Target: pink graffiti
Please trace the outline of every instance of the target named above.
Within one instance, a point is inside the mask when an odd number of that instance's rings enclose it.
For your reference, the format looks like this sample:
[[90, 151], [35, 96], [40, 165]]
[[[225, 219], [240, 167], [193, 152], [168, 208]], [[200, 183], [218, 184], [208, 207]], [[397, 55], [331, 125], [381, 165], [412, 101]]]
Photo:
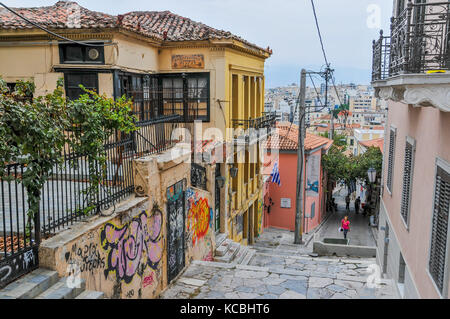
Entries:
[[103, 249], [109, 251], [107, 265], [105, 272], [105, 277], [112, 272], [116, 272], [116, 277], [130, 284], [140, 265], [143, 265], [143, 269], [148, 266], [156, 270], [163, 253], [163, 244], [161, 232], [162, 222], [162, 212], [158, 209], [153, 209], [150, 217], [147, 211], [143, 212], [126, 225], [120, 228], [112, 224], [106, 224], [101, 233], [101, 241]]
[[151, 275], [144, 278], [143, 282], [143, 286], [144, 288], [148, 286], [153, 284], [154, 283], [154, 279], [153, 272]]

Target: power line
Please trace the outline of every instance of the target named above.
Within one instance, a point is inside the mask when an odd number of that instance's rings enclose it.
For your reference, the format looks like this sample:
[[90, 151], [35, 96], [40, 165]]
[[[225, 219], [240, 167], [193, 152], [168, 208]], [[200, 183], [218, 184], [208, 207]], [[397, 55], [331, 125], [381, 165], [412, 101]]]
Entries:
[[93, 44], [91, 44], [83, 42], [76, 41], [65, 37], [55, 33], [43, 27], [36, 23], [31, 21], [19, 13], [0, 2], [0, 5], [4, 7], [7, 10], [35, 27], [53, 36], [69, 42], [90, 47], [101, 47], [117, 45], [115, 43]]
[[324, 45], [320, 29], [318, 21], [318, 19], [315, 7], [314, 0], [311, 0], [312, 7], [315, 20], [316, 26], [318, 32], [319, 38], [321, 45], [322, 51], [327, 68], [328, 68], [330, 64], [329, 64], [324, 47]]

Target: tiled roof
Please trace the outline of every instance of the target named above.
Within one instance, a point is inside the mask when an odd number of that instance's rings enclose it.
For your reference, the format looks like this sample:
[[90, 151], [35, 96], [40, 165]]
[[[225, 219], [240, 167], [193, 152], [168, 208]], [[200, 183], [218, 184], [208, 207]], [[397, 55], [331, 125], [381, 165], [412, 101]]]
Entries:
[[[287, 123], [277, 123], [278, 133], [273, 135], [269, 137], [266, 143], [265, 148], [269, 149], [292, 150], [298, 150], [298, 132], [299, 128], [298, 125]], [[328, 148], [333, 144], [332, 140], [323, 137], [308, 133], [306, 133], [305, 142], [305, 150], [312, 150], [324, 146]]]
[[[12, 8], [16, 11], [31, 21], [49, 29], [64, 29], [81, 28], [85, 29], [102, 28], [121, 28], [163, 41], [193, 41], [223, 39], [232, 39], [237, 40], [255, 49], [264, 51], [270, 53], [272, 52], [269, 48], [263, 49], [229, 32], [213, 28], [203, 24], [167, 11], [137, 11], [115, 16], [89, 10], [72, 1], [59, 1], [54, 6], [27, 8]], [[5, 9], [0, 9], [0, 29], [31, 29], [35, 27]], [[80, 25], [74, 27], [74, 23], [78, 20], [70, 17], [80, 11]]]
[[368, 148], [369, 147], [376, 147], [380, 149], [383, 154], [384, 148], [384, 138], [378, 138], [380, 139], [376, 139], [367, 141], [360, 141], [359, 143], [363, 146]]
[[[84, 28], [109, 28], [117, 26], [117, 17], [103, 13], [91, 11], [78, 5], [76, 2], [66, 1], [58, 1], [54, 6], [25, 8], [11, 8], [31, 21], [38, 24], [43, 27], [54, 29], [64, 29], [73, 28], [73, 24], [77, 22], [76, 19], [71, 19], [70, 16], [76, 14], [79, 8], [80, 16], [79, 27]], [[33, 26], [4, 8], [0, 8], [0, 29], [31, 29], [35, 27]]]

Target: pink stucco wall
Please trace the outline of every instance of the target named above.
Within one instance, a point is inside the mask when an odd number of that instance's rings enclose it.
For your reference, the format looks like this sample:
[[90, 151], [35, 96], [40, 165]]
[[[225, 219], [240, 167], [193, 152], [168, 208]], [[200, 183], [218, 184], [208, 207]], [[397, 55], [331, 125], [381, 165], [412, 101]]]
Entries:
[[[399, 103], [390, 102], [387, 131], [393, 124], [397, 129], [392, 195], [385, 189], [383, 196], [384, 203], [407, 264], [422, 298], [437, 298], [438, 294], [427, 271], [429, 258], [434, 189], [435, 185], [435, 177], [436, 157], [439, 157], [450, 163], [450, 113], [441, 112], [435, 108], [427, 107], [416, 108]], [[400, 214], [401, 200], [403, 184], [403, 172], [406, 137], [413, 137], [416, 141], [416, 148], [411, 199], [410, 221], [408, 230]], [[388, 163], [388, 153], [389, 142], [387, 142], [384, 163]], [[385, 177], [387, 173], [387, 165], [385, 165]]]
[[[297, 153], [280, 152], [279, 157], [279, 168], [281, 180], [281, 186], [272, 183], [268, 183], [268, 191], [265, 197], [265, 204], [268, 205], [268, 198], [271, 197], [274, 204], [271, 208], [270, 214], [265, 213], [265, 227], [272, 227], [294, 231], [295, 227], [296, 201], [297, 169]], [[306, 215], [311, 215], [311, 206], [315, 201], [315, 217], [312, 219], [305, 219], [304, 230], [309, 232], [319, 225], [322, 220], [324, 207], [323, 203], [324, 199], [323, 188], [323, 173], [321, 167], [319, 181], [319, 196], [315, 197], [306, 197], [305, 207]], [[281, 198], [291, 198], [291, 208], [281, 208]], [[273, 159], [271, 163], [265, 170], [265, 174], [271, 174], [275, 162]], [[306, 161], [309, 155], [318, 155], [321, 163], [321, 150], [318, 150], [313, 153], [306, 155]]]

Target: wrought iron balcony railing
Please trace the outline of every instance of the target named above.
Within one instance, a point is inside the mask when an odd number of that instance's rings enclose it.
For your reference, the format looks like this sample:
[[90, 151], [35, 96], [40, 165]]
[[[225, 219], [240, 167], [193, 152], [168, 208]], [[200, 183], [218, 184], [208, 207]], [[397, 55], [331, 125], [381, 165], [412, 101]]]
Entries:
[[422, 73], [433, 70], [450, 70], [450, 2], [416, 3], [409, 1], [406, 9], [397, 16], [391, 19], [391, 37], [384, 37], [382, 33], [379, 40], [373, 42], [373, 69], [372, 80], [375, 81], [401, 74], [405, 74]]
[[243, 130], [254, 129], [256, 130], [266, 128], [268, 129], [274, 127], [276, 122], [276, 114], [274, 113], [263, 113], [263, 116], [262, 116], [258, 118], [251, 119], [253, 118], [245, 119], [234, 119], [232, 120], [233, 128], [237, 129], [238, 128], [245, 129]]

